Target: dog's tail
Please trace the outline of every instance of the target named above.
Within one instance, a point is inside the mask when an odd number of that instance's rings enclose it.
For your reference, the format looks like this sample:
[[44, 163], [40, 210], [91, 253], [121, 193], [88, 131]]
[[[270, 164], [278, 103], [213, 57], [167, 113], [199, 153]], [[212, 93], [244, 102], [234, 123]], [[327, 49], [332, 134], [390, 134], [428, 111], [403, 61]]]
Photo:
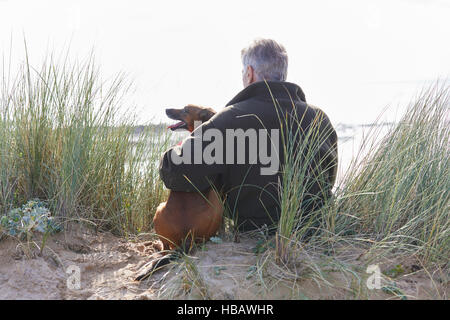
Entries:
[[144, 280], [150, 276], [151, 276], [153, 272], [158, 270], [170, 263], [170, 262], [179, 258], [179, 254], [175, 253], [171, 253], [154, 259], [147, 263], [142, 267], [141, 267], [137, 273], [137, 275], [134, 280], [136, 281], [140, 281]]

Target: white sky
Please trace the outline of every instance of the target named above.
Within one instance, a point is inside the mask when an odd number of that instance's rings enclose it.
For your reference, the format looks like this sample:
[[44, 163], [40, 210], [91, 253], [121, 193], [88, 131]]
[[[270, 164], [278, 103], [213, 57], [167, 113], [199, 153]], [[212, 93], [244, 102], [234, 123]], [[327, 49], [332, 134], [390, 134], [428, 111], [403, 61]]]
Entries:
[[385, 120], [394, 120], [395, 107], [405, 105], [418, 89], [438, 78], [448, 78], [450, 74], [450, 0], [383, 0], [371, 1], [351, 0], [329, 1], [322, 0], [306, 1], [194, 1], [112, 1], [94, 0], [88, 1], [0, 0], [0, 53], [9, 55], [12, 40], [13, 64], [23, 60], [23, 34], [26, 39], [31, 62], [39, 66], [48, 51], [61, 52], [70, 43], [72, 57], [85, 58], [92, 47], [105, 76], [123, 71], [134, 81], [136, 90], [131, 99], [141, 107], [142, 123], [151, 119], [166, 120], [164, 112], [165, 107], [181, 107], [188, 103], [204, 104], [219, 110], [242, 89], [240, 49], [257, 37], [271, 37], [285, 45], [289, 56], [288, 81], [296, 83], [302, 87], [309, 103], [319, 106], [329, 115], [333, 123], [372, 123], [386, 105], [394, 107]]

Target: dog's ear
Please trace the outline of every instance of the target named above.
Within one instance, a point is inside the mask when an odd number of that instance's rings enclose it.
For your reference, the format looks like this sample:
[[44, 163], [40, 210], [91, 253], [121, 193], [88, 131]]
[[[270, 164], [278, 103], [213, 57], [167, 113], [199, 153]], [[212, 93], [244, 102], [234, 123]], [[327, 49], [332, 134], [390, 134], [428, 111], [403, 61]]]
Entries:
[[215, 112], [215, 111], [211, 110], [213, 109], [206, 108], [202, 110], [201, 110], [199, 114], [200, 118], [202, 122], [206, 122], [207, 121], [214, 116]]

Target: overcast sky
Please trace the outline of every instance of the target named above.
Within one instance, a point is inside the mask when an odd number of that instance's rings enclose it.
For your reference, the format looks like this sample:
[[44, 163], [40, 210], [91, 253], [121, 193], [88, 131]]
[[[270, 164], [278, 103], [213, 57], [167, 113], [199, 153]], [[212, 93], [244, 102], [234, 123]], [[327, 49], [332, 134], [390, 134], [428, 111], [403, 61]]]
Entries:
[[31, 62], [38, 66], [47, 51], [60, 52], [70, 44], [72, 57], [85, 58], [92, 47], [105, 76], [123, 71], [134, 81], [136, 89], [132, 99], [140, 108], [142, 121], [165, 120], [164, 111], [165, 107], [181, 107], [188, 103], [197, 103], [220, 109], [242, 89], [240, 50], [255, 37], [271, 37], [286, 46], [289, 57], [288, 81], [301, 85], [309, 103], [320, 106], [330, 117], [333, 123], [371, 123], [387, 105], [393, 107], [386, 120], [394, 120], [395, 108], [406, 104], [418, 89], [436, 80], [450, 76], [450, 0], [389, 0], [363, 1], [359, 0], [269, 1], [131, 1], [92, 0], [88, 1], [0, 0], [0, 52], [9, 54], [12, 40], [13, 64], [23, 60], [23, 34], [26, 39]]

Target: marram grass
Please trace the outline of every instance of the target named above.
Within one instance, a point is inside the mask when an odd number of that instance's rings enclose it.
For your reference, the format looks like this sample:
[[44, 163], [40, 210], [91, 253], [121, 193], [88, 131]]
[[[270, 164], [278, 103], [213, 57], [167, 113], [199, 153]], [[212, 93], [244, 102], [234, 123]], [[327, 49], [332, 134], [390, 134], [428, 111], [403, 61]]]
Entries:
[[64, 221], [74, 219], [91, 221], [101, 228], [107, 228], [119, 234], [134, 233], [151, 230], [152, 217], [158, 204], [166, 198], [166, 192], [158, 176], [158, 162], [160, 154], [168, 147], [169, 133], [161, 130], [160, 126], [146, 126], [140, 133], [136, 133], [136, 114], [124, 100], [129, 87], [121, 75], [107, 81], [102, 80], [92, 58], [83, 63], [55, 62], [50, 56], [37, 71], [25, 61], [15, 78], [6, 77], [7, 71], [3, 70], [0, 110], [0, 210], [2, 214], [34, 198], [48, 201], [52, 212]]
[[[354, 245], [359, 242], [384, 255], [390, 253], [420, 256], [423, 261], [448, 263], [450, 248], [450, 212], [449, 208], [450, 192], [450, 131], [449, 104], [450, 90], [448, 86], [436, 85], [422, 93], [409, 107], [400, 121], [392, 126], [385, 136], [380, 137], [375, 130], [361, 143], [369, 148], [356, 157], [337, 187], [332, 198], [320, 209], [306, 217], [302, 216], [301, 204], [304, 194], [305, 170], [296, 156], [291, 151], [285, 162], [283, 176], [285, 183], [281, 191], [280, 200], [282, 212], [278, 232], [279, 240], [278, 259], [285, 264], [298, 253], [299, 248], [315, 248], [327, 253], [338, 242]], [[287, 138], [285, 149], [289, 150], [291, 136]], [[311, 235], [306, 243], [305, 234]]]
[[367, 234], [373, 240], [383, 245], [384, 249], [397, 250], [402, 249], [423, 255], [427, 259], [449, 261], [450, 219], [450, 116], [450, 90], [448, 86], [436, 85], [422, 93], [418, 99], [411, 104], [405, 114], [374, 147], [347, 172], [338, 206], [339, 213], [347, 213], [355, 218], [350, 225], [348, 219], [343, 219], [340, 229], [351, 229], [357, 234]]

